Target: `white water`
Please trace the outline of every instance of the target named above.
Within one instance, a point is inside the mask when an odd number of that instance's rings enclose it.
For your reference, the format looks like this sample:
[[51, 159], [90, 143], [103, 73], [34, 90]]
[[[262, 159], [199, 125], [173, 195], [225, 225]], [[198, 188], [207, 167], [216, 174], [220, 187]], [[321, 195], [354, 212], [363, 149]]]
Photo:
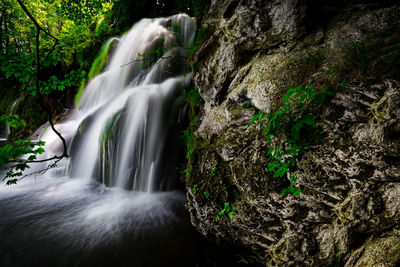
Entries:
[[[178, 123], [177, 112], [182, 105], [181, 90], [190, 83], [190, 75], [186, 75], [188, 68], [185, 55], [186, 50], [182, 45], [192, 43], [195, 31], [195, 21], [183, 14], [168, 18], [144, 19], [137, 23], [126, 35], [121, 38], [104, 72], [94, 78], [86, 87], [76, 111], [69, 120], [55, 126], [68, 141], [68, 147], [71, 160], [65, 160], [58, 172], [74, 178], [96, 179], [108, 185], [137, 191], [150, 192], [173, 189], [174, 180], [172, 180], [174, 166], [166, 166], [165, 159], [175, 158], [177, 153], [164, 145]], [[150, 68], [142, 68], [142, 58], [138, 54], [154, 50], [161, 41], [165, 47], [172, 47]], [[46, 144], [47, 158], [61, 152], [62, 145], [59, 138], [49, 129], [42, 137]], [[179, 25], [179, 33], [172, 32], [172, 24]], [[182, 46], [172, 46], [175, 42]]]
[[[178, 243], [175, 239], [194, 235], [188, 227], [188, 219], [182, 220], [184, 197], [182, 192], [174, 191], [176, 183], [177, 138], [180, 114], [184, 101], [181, 95], [182, 89], [191, 83], [184, 45], [194, 41], [195, 21], [184, 14], [167, 18], [145, 19], [136, 24], [126, 35], [122, 36], [110, 59], [108, 66], [86, 86], [79, 105], [64, 122], [55, 125], [67, 141], [70, 158], [61, 160], [56, 167], [42, 174], [25, 178], [16, 185], [0, 187], [0, 266], [41, 266], [48, 264], [56, 266], [126, 266], [163, 265], [185, 259], [180, 255], [176, 258], [161, 253], [171, 253], [177, 249], [188, 257], [195, 257], [184, 249], [190, 249], [191, 245], [184, 242]], [[169, 49], [160, 60], [148, 68], [143, 68], [138, 53], [152, 50], [161, 39], [167, 47], [177, 41], [179, 45]], [[45, 148], [46, 152], [40, 159], [62, 154], [62, 143], [51, 130], [47, 129], [40, 138], [46, 142]], [[35, 163], [25, 173], [40, 171], [48, 165]], [[179, 24], [181, 30], [176, 35], [172, 30], [172, 24]], [[182, 231], [188, 234], [168, 236], [171, 231]], [[160, 257], [152, 256], [155, 248]], [[166, 246], [158, 248], [160, 242]], [[169, 250], [168, 241], [173, 244]]]
[[[8, 137], [10, 133], [10, 125], [7, 123], [0, 125], [0, 143], [3, 142], [7, 142]], [[11, 115], [13, 114], [16, 108], [20, 102], [23, 98], [21, 95], [12, 105], [8, 113]]]

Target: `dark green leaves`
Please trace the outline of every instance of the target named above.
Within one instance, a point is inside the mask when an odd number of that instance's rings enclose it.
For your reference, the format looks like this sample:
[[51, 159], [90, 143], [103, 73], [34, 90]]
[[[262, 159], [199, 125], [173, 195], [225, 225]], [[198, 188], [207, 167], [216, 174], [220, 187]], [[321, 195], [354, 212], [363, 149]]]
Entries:
[[[73, 70], [68, 73], [64, 75], [64, 79], [60, 80], [55, 76], [51, 76], [48, 80], [44, 81], [40, 81], [40, 89], [41, 93], [45, 94], [49, 94], [56, 91], [62, 91], [66, 89], [74, 86], [78, 86], [81, 82], [84, 76], [84, 72], [80, 69], [76, 70]], [[28, 90], [32, 95], [36, 96], [35, 86], [33, 85], [29, 87], [28, 86]]]
[[[0, 166], [9, 164], [9, 169], [2, 181], [7, 180], [6, 184], [9, 185], [14, 184], [18, 181], [18, 177], [23, 175], [23, 171], [30, 167], [29, 166], [28, 163], [37, 159], [37, 155], [46, 152], [43, 148], [46, 142], [40, 141], [36, 142], [29, 138], [27, 139], [19, 139], [12, 143], [0, 147]], [[26, 123], [16, 115], [2, 115], [0, 118], [1, 122], [9, 123], [11, 127], [16, 128], [20, 126], [24, 126]], [[26, 159], [21, 159], [22, 155], [26, 157]]]
[[232, 207], [231, 206], [229, 202], [225, 202], [224, 204], [224, 208], [217, 214], [216, 219], [217, 220], [231, 219], [231, 218], [234, 214], [236, 210]]
[[306, 87], [300, 86], [288, 89], [283, 99], [283, 105], [274, 112], [269, 112], [263, 111], [253, 116], [248, 126], [255, 125], [264, 129], [268, 142], [272, 144], [272, 137], [279, 137], [284, 140], [282, 146], [272, 146], [267, 153], [269, 156], [268, 171], [273, 172], [273, 177], [277, 178], [281, 178], [287, 175], [290, 182], [290, 186], [282, 191], [283, 195], [291, 194], [295, 196], [300, 194], [301, 190], [297, 184], [296, 161], [301, 155], [304, 150], [312, 144], [317, 143], [323, 140], [316, 122], [318, 109], [326, 101], [327, 97], [335, 95], [335, 92], [330, 91], [327, 86], [318, 91], [313, 88], [312, 84], [309, 83]]
[[9, 115], [5, 114], [1, 116], [0, 117], [0, 122], [4, 123], [8, 123], [11, 128], [17, 128], [22, 126], [26, 126], [26, 122], [20, 118], [19, 117], [18, 115], [14, 114]]
[[64, 17], [73, 21], [78, 24], [86, 23], [90, 23], [93, 18], [94, 17], [105, 9], [107, 9], [107, 5], [113, 2], [110, 0], [63, 0], [60, 5], [57, 11]]

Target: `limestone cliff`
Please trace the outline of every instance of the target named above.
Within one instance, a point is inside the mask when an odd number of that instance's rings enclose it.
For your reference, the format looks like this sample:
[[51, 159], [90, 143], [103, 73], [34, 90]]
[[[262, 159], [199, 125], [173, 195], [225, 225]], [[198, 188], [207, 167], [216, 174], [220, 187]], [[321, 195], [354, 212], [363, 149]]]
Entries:
[[[194, 56], [194, 81], [205, 102], [199, 112], [199, 121], [194, 131], [196, 150], [190, 162], [190, 176], [187, 180], [187, 205], [194, 225], [203, 235], [236, 248], [242, 262], [272, 266], [398, 266], [400, 262], [400, 22], [400, 5], [394, 1], [312, 1], [290, 0], [254, 1], [214, 0], [202, 26], [209, 34]], [[302, 192], [300, 196], [282, 196], [281, 192], [288, 184], [287, 179], [273, 178], [267, 167], [267, 152], [270, 146], [262, 130], [246, 127], [253, 115], [262, 110], [274, 110], [279, 106], [287, 89], [311, 82], [317, 89], [329, 85], [337, 94], [321, 108], [318, 119], [326, 126], [324, 142], [307, 149], [297, 163], [299, 182]], [[230, 217], [216, 218], [226, 203], [236, 212]]]

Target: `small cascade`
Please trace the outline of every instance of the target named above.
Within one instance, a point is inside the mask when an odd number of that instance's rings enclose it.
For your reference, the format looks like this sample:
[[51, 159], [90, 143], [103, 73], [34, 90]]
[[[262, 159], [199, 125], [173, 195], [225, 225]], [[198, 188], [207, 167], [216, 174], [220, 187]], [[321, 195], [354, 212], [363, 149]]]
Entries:
[[[72, 113], [70, 119], [55, 126], [67, 140], [70, 157], [55, 170], [58, 175], [63, 174], [74, 178], [95, 179], [109, 186], [144, 192], [154, 192], [174, 189], [176, 175], [175, 171], [177, 156], [177, 138], [179, 126], [179, 113], [184, 104], [184, 100], [181, 95], [182, 90], [190, 84], [190, 69], [187, 63], [187, 50], [194, 37], [196, 25], [194, 20], [186, 15], [180, 14], [168, 18], [144, 19], [139, 22], [126, 34], [120, 38], [110, 39], [102, 49], [100, 63], [93, 68], [103, 68], [103, 72], [91, 79], [80, 97], [76, 112]], [[48, 131], [41, 137], [46, 143], [46, 158], [63, 150], [61, 143], [52, 131]]]
[[[10, 134], [10, 125], [7, 123], [0, 123], [0, 142], [2, 143], [7, 142], [8, 137]], [[20, 102], [23, 98], [23, 96], [20, 96], [12, 105], [8, 113], [10, 115], [14, 114], [14, 112]]]
[[9, 134], [8, 127], [9, 126], [5, 123], [0, 123], [0, 142], [2, 142], [6, 141]]

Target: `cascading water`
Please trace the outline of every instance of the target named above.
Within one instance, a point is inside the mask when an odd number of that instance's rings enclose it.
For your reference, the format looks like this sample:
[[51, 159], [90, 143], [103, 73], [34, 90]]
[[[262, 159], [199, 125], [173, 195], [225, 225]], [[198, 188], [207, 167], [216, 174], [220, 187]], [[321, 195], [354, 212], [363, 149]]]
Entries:
[[[72, 158], [70, 169], [66, 170], [73, 177], [96, 178], [108, 185], [139, 191], [149, 192], [173, 189], [171, 177], [175, 176], [173, 172], [175, 168], [171, 159], [176, 158], [175, 152], [166, 146], [167, 139], [177, 122], [177, 110], [182, 101], [179, 97], [180, 92], [190, 82], [189, 77], [185, 75], [188, 71], [185, 46], [193, 41], [195, 29], [195, 21], [185, 15], [178, 15], [166, 19], [142, 20], [120, 40], [106, 69], [89, 83], [79, 101], [78, 111], [73, 119], [59, 126], [60, 131], [70, 140], [69, 152]], [[154, 59], [138, 56], [146, 53], [150, 55], [162, 47], [171, 48], [149, 68], [143, 68], [142, 64]], [[42, 139], [58, 141], [53, 132]], [[70, 132], [63, 131], [67, 126]], [[170, 161], [165, 164], [166, 157]]]
[[[177, 131], [184, 101], [180, 95], [181, 90], [190, 84], [185, 47], [194, 39], [195, 21], [186, 15], [180, 14], [168, 18], [146, 19], [139, 22], [125, 35], [118, 40], [103, 72], [91, 80], [81, 96], [76, 110], [62, 123], [55, 126], [67, 140], [70, 158], [64, 159], [54, 168], [43, 174], [22, 180], [17, 185], [0, 187], [0, 266], [194, 266], [198, 248], [201, 243], [191, 227], [183, 207], [185, 199], [183, 192], [175, 191], [177, 150]], [[45, 141], [46, 158], [62, 152], [62, 144], [56, 135], [49, 129], [40, 138]], [[47, 166], [36, 163], [27, 172], [39, 171]], [[164, 51], [157, 59], [153, 57], [154, 51]]]
[[[0, 123], [0, 144], [5, 143], [7, 143], [7, 140], [10, 133], [10, 127], [9, 123]], [[23, 98], [23, 96], [20, 96], [12, 105], [8, 113], [11, 115], [13, 114], [15, 109], [20, 102]]]

